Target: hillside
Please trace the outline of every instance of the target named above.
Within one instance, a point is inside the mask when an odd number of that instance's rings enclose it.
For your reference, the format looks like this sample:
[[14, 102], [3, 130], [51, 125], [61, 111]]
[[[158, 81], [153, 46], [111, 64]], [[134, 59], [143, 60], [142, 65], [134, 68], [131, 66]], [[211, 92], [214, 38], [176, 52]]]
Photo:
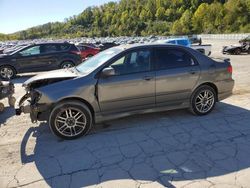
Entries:
[[64, 22], [49, 23], [12, 34], [8, 35], [0, 34], [0, 40], [17, 39], [31, 39], [45, 37], [65, 38], [89, 36], [89, 37], [100, 36], [130, 36], [161, 35], [179, 35], [195, 33], [225, 33], [250, 32], [250, 0], [164, 0], [122, 0], [118, 2], [111, 2], [98, 7], [90, 7], [86, 9], [79, 15], [66, 18]]

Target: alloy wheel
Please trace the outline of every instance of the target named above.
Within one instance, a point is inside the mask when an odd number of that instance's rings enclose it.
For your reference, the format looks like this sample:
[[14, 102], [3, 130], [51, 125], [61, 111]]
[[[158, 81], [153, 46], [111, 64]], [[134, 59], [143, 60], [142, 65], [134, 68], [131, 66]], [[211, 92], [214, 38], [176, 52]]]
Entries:
[[72, 63], [67, 63], [63, 64], [62, 68], [65, 69], [73, 67]]
[[60, 113], [58, 113], [55, 119], [55, 126], [58, 132], [63, 135], [69, 137], [69, 136], [71, 137], [76, 136], [82, 133], [86, 127], [87, 121], [85, 114], [80, 110], [76, 108], [65, 108], [67, 109], [63, 109]]
[[13, 77], [14, 73], [12, 69], [8, 67], [2, 67], [0, 71], [1, 77], [5, 79], [9, 79]]
[[201, 113], [207, 113], [213, 106], [215, 102], [215, 97], [213, 92], [209, 90], [202, 90], [197, 96], [195, 99], [195, 106], [197, 110]]

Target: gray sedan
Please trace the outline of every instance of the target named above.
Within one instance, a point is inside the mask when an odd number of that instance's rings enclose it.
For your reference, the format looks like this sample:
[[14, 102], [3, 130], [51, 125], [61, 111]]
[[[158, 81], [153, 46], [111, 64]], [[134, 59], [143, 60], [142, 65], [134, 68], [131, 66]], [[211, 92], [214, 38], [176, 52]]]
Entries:
[[212, 111], [216, 102], [224, 99], [232, 94], [234, 83], [232, 76], [232, 68], [229, 59], [212, 59], [193, 49], [177, 45], [159, 44], [145, 44], [143, 45], [117, 46], [102, 52], [74, 68], [67, 69], [48, 72], [31, 78], [24, 83], [27, 93], [20, 99], [16, 105], [16, 114], [29, 113], [31, 118], [32, 122], [41, 121], [47, 121], [53, 133], [58, 136], [65, 139], [73, 139], [87, 134], [94, 124], [100, 122], [135, 114], [154, 112], [186, 108], [196, 115], [205, 115]]

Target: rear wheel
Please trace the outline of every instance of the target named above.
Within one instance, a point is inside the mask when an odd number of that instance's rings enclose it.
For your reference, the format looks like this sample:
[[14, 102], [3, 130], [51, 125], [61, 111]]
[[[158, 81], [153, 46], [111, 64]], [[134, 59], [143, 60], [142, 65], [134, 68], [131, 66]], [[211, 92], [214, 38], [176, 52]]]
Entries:
[[65, 101], [57, 105], [52, 111], [49, 118], [49, 125], [52, 132], [57, 136], [64, 139], [75, 139], [82, 136], [87, 134], [91, 128], [92, 126], [92, 116], [90, 111], [86, 105], [78, 101], [72, 100], [68, 101]]
[[74, 63], [70, 61], [66, 61], [61, 64], [61, 68], [65, 69], [69, 68], [74, 67]]
[[192, 95], [190, 109], [191, 112], [196, 115], [205, 115], [211, 112], [213, 109], [215, 105], [216, 101], [216, 94], [215, 90], [211, 87], [206, 85], [204, 85], [195, 90], [194, 94]]
[[1, 66], [0, 69], [0, 77], [5, 80], [11, 79], [15, 77], [16, 73], [15, 69], [13, 67], [9, 66], [5, 65], [7, 66]]
[[241, 54], [241, 50], [238, 48], [234, 50], [234, 54], [237, 55]]

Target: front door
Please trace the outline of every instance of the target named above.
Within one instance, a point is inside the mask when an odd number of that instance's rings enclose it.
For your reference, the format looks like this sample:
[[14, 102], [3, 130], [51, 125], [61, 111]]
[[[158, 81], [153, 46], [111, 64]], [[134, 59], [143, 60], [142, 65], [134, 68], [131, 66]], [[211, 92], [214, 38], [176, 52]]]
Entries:
[[151, 51], [147, 49], [139, 49], [127, 53], [123, 56], [114, 61], [110, 66], [115, 70], [115, 75], [107, 78], [100, 78], [98, 82], [98, 96], [100, 108], [102, 113], [119, 112], [124, 112], [130, 110], [137, 110], [156, 106], [155, 105], [155, 72], [151, 68]]
[[49, 68], [52, 63], [51, 60], [51, 54], [45, 54], [42, 49], [43, 46], [41, 45], [36, 45], [23, 49], [22, 51], [18, 52], [18, 56], [13, 60], [15, 60], [19, 67], [20, 72], [26, 72], [39, 71], [43, 71], [50, 70], [50, 68]]

